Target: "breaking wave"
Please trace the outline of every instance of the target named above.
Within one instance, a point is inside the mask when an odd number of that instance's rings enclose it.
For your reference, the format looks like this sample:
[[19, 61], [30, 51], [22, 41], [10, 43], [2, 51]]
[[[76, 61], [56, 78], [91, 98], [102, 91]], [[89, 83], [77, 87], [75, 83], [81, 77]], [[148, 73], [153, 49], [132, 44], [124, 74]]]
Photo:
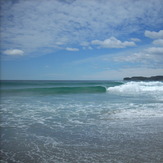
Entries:
[[157, 94], [163, 96], [163, 82], [128, 82], [121, 85], [107, 88], [107, 91], [111, 93], [121, 94], [124, 95], [124, 94], [127, 95], [132, 95], [147, 94], [147, 95], [150, 94]]

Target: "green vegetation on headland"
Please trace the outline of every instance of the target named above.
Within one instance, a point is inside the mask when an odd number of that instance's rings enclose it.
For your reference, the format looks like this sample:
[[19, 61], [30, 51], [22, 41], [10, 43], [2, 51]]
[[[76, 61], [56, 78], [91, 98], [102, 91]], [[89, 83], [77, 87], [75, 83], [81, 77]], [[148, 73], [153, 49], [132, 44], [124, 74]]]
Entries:
[[145, 77], [139, 76], [135, 76], [133, 77], [126, 77], [122, 80], [129, 81], [163, 81], [163, 76], [157, 76]]

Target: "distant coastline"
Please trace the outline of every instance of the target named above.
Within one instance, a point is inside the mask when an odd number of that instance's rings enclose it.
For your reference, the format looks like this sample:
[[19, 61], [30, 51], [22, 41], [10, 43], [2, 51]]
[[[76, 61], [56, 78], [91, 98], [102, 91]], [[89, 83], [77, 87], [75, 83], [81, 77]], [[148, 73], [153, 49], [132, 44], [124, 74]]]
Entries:
[[138, 76], [134, 76], [132, 77], [126, 77], [122, 79], [125, 81], [163, 81], [163, 76], [154, 76], [148, 77]]

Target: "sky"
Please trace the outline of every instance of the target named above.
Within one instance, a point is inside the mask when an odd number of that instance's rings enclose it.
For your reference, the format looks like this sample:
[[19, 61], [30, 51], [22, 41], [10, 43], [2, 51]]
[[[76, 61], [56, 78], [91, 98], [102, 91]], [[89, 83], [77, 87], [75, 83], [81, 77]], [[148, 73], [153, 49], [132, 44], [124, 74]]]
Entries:
[[0, 0], [1, 9], [0, 12], [0, 22], [1, 26], [0, 33], [0, 46], [1, 72], [0, 76], [2, 80], [120, 80], [125, 77], [138, 76], [146, 76], [163, 75], [163, 0]]

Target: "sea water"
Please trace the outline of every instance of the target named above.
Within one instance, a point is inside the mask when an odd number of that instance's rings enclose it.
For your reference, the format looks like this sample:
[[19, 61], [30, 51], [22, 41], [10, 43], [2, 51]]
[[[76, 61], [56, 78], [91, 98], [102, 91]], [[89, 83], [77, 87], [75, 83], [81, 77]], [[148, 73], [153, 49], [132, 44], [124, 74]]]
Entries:
[[0, 158], [2, 163], [159, 163], [163, 162], [163, 82], [133, 82], [111, 81], [1, 81], [1, 137]]

